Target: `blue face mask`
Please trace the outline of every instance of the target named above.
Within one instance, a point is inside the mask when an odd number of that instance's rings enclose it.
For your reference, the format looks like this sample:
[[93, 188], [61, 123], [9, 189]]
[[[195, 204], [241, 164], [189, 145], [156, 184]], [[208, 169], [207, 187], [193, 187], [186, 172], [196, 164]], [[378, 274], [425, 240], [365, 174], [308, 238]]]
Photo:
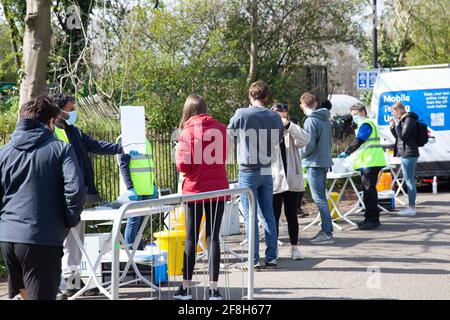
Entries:
[[69, 115], [69, 118], [65, 120], [68, 125], [74, 125], [76, 123], [77, 117], [77, 111], [73, 111], [69, 112], [65, 112]]
[[353, 122], [359, 126], [359, 125], [363, 120], [360, 115], [354, 115], [353, 118]]

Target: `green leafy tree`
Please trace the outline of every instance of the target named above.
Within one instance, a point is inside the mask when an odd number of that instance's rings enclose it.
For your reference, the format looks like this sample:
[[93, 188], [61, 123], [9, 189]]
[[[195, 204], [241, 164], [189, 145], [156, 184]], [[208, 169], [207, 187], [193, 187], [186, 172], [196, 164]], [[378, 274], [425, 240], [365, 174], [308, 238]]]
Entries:
[[[437, 0], [433, 1], [421, 0], [385, 0], [385, 8], [378, 27], [379, 33], [379, 62], [381, 67], [390, 67], [411, 66], [433, 64], [444, 64], [449, 62], [449, 50], [450, 34], [449, 30], [450, 20], [450, 2], [447, 0]], [[370, 63], [372, 55], [372, 41], [370, 37], [367, 37], [366, 41], [362, 47], [361, 56], [365, 62]]]

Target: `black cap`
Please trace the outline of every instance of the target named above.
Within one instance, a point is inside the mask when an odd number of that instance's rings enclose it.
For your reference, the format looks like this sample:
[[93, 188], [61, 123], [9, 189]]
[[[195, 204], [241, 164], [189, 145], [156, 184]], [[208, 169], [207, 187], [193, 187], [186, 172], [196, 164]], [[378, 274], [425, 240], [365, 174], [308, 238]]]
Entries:
[[332, 109], [332, 105], [330, 101], [329, 100], [325, 100], [321, 105], [321, 108], [326, 108], [326, 109], [330, 110]]

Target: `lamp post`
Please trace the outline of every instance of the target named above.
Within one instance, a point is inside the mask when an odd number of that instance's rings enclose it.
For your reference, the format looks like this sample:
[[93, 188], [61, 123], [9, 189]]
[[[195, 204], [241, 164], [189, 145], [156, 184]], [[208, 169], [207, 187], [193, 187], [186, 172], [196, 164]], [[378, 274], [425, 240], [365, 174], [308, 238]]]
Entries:
[[373, 68], [378, 68], [378, 48], [377, 29], [377, 0], [373, 0], [372, 8], [373, 10], [373, 25], [372, 36], [373, 56]]

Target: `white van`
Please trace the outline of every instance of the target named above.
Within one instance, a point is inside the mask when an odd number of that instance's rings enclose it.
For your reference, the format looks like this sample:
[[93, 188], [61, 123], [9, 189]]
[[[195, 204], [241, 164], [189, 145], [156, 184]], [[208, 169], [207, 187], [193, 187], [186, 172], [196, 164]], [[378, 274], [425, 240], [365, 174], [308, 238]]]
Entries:
[[392, 115], [391, 108], [398, 101], [402, 102], [408, 110], [417, 113], [420, 120], [426, 123], [431, 133], [430, 141], [420, 150], [420, 156], [417, 166], [417, 177], [450, 177], [450, 105], [449, 101], [450, 95], [450, 65], [441, 68], [415, 69], [403, 71], [380, 72], [375, 84], [371, 106], [371, 111], [375, 117], [380, 128], [381, 142], [384, 146], [393, 146], [395, 141], [390, 131], [388, 120]]

